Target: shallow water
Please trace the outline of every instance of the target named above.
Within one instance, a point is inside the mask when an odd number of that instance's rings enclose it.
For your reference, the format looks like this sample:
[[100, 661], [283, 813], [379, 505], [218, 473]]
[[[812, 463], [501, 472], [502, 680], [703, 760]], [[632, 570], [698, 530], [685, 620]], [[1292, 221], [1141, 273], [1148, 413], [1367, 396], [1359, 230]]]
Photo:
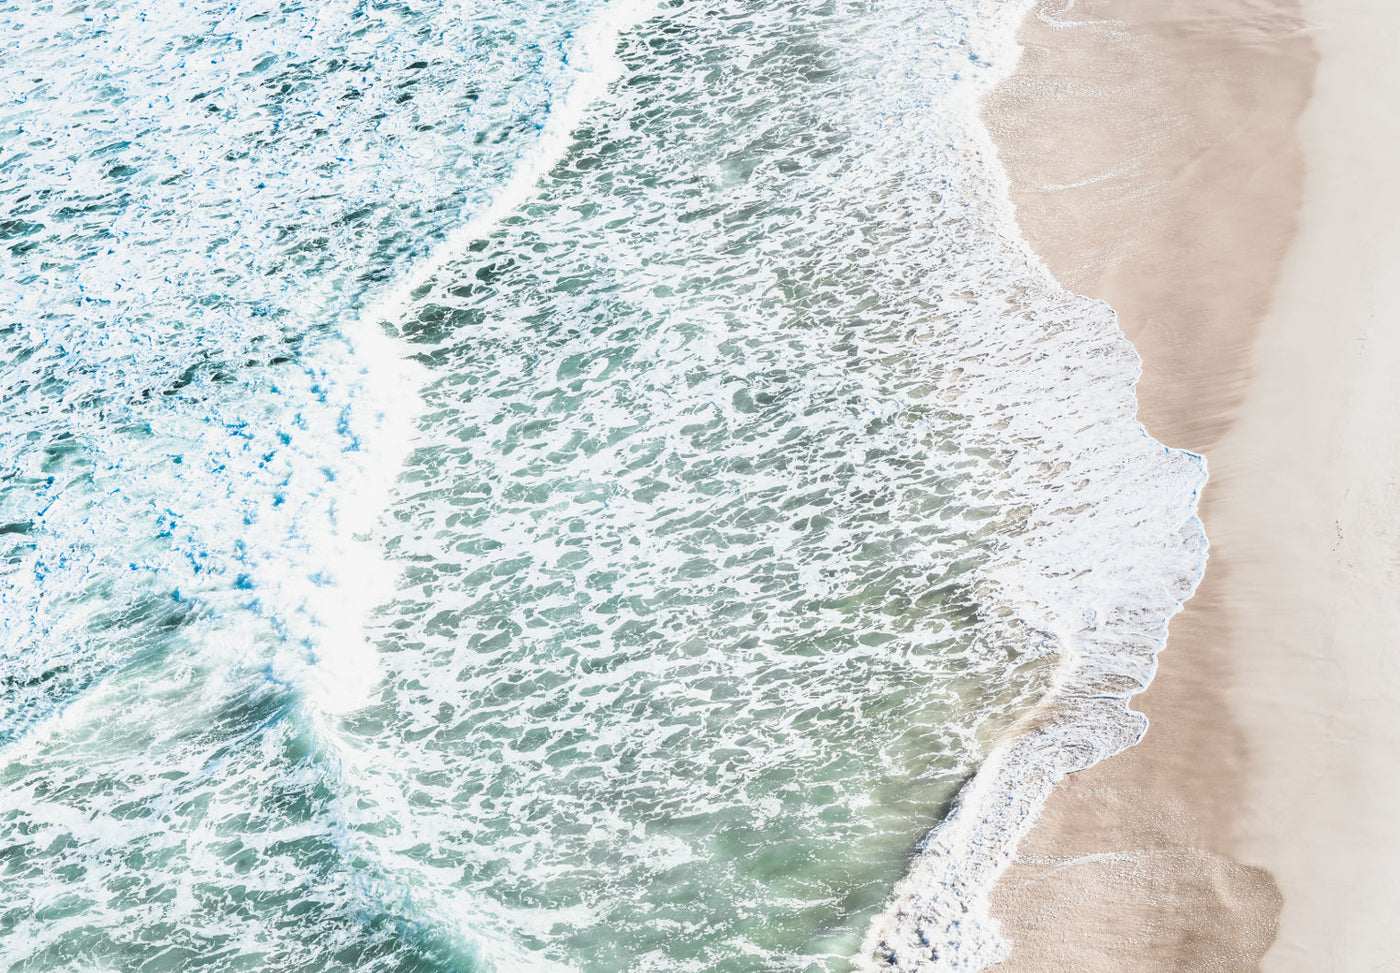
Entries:
[[23, 55], [0, 67], [6, 301], [5, 534], [1, 955], [15, 969], [845, 970], [914, 850], [995, 743], [1046, 694], [1065, 648], [1105, 617], [1158, 603], [1164, 543], [1189, 515], [1197, 472], [1132, 422], [1134, 359], [1105, 308], [1060, 291], [1022, 247], [974, 111], [977, 93], [1006, 66], [1016, 9], [1001, 3], [765, 5], [707, 0], [638, 8], [603, 3], [85, 6], [62, 12], [0, 7]]

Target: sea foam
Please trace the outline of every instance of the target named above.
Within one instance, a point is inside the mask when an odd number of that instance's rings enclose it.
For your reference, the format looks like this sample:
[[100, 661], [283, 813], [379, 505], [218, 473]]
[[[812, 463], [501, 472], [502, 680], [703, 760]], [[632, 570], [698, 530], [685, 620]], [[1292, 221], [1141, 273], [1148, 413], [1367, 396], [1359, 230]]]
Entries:
[[[844, 969], [860, 954], [972, 969], [1000, 955], [985, 893], [1056, 776], [1131, 743], [1142, 729], [1123, 701], [1150, 678], [1164, 623], [1200, 572], [1199, 459], [1155, 444], [1134, 420], [1136, 360], [1107, 308], [1062, 290], [1021, 242], [975, 100], [1013, 61], [1014, 5], [972, 1], [921, 7], [736, 3], [435, 5], [178, 5], [157, 18], [137, 4], [36, 16], [4, 11], [25, 55], [0, 66], [9, 157], [0, 159], [10, 249], [4, 451], [6, 832], [37, 864], [3, 899], [17, 920], [0, 953], [13, 964], [75, 954], [115, 969], [176, 949], [219, 968]], [[887, 916], [878, 918], [913, 849], [955, 801]]]

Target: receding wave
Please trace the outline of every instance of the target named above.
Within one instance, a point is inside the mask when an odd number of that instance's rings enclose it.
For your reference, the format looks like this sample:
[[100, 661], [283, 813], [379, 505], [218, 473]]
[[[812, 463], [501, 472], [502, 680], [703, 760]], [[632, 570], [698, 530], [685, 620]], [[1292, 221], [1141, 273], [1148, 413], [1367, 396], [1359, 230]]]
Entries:
[[1200, 573], [1199, 458], [1162, 448], [1134, 421], [1137, 360], [1105, 306], [1062, 291], [1019, 240], [975, 101], [1009, 63], [1016, 10], [1006, 4], [519, 3], [111, 6], [45, 16], [0, 6], [24, 56], [0, 65], [4, 232], [9, 249], [0, 542], [6, 551], [0, 828], [20, 867], [0, 893], [1, 957], [16, 969], [129, 968], [148, 961], [215, 969], [846, 970], [877, 953], [955, 969], [986, 965], [1000, 948], [976, 909], [1056, 776], [1131, 743], [1142, 727], [1122, 703], [1149, 678], [1164, 623]]

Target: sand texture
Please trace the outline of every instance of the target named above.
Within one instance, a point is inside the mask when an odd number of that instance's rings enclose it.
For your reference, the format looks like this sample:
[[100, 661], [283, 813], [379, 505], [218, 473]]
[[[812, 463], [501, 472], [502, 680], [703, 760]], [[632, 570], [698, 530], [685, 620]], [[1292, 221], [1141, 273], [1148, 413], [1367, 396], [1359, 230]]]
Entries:
[[1383, 810], [1392, 790], [1380, 762], [1400, 753], [1382, 713], [1400, 698], [1400, 656], [1386, 666], [1397, 625], [1396, 511], [1400, 511], [1400, 384], [1385, 375], [1400, 362], [1396, 261], [1396, 125], [1382, 107], [1400, 91], [1380, 52], [1395, 49], [1397, 16], [1378, 1], [1349, 0], [1309, 10], [1294, 0], [1045, 0], [1022, 27], [1023, 62], [985, 105], [1025, 235], [1065, 285], [1109, 302], [1144, 358], [1139, 415], [1157, 439], [1205, 453], [1213, 476], [1201, 508], [1213, 551], [1200, 591], [1173, 624], [1156, 682], [1134, 703], [1153, 721], [1143, 744], [1064, 782], [994, 895], [993, 908], [1014, 948], [1004, 970], [1349, 970], [1400, 969], [1400, 942], [1376, 915], [1395, 906], [1394, 845]]
[[1300, 226], [1252, 357], [1253, 376], [1235, 421], [1213, 456], [1219, 481], [1215, 541], [1234, 570], [1229, 582], [1230, 653], [1239, 655], [1231, 705], [1246, 730], [1250, 756], [1237, 847], [1243, 859], [1266, 866], [1275, 876], [1284, 898], [1278, 941], [1263, 963], [1265, 971], [1400, 971], [1400, 723], [1400, 293], [1400, 5], [1390, 0], [1318, 0], [1306, 9], [1322, 54], [1314, 96], [1301, 125], [1308, 174]]

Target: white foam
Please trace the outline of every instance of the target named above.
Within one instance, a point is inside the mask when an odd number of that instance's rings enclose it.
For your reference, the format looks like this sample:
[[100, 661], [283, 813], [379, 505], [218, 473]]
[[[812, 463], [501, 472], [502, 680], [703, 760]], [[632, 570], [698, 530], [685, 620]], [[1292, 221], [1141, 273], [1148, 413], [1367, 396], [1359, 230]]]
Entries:
[[[1045, 731], [993, 752], [915, 874], [911, 929], [936, 937], [951, 968], [971, 968], [999, 949], [980, 909], [986, 889], [1055, 773], [1136, 737], [1122, 697], [1149, 677], [1161, 621], [1192, 580], [1194, 461], [1147, 440], [1132, 420], [1134, 361], [1106, 309], [1062, 292], [1019, 241], [974, 110], [977, 91], [1012, 59], [1011, 7], [976, 0], [964, 7], [841, 9], [678, 7], [633, 50], [649, 67], [604, 102], [620, 32], [655, 8], [616, 2], [576, 40], [552, 83], [567, 90], [520, 153], [481, 163], [509, 177], [463, 207], [476, 215], [451, 230], [429, 217], [403, 224], [425, 256], [385, 258], [351, 230], [328, 231], [341, 270], [302, 274], [292, 318], [331, 314], [343, 332], [309, 335], [292, 362], [257, 349], [283, 341], [277, 316], [212, 307], [161, 339], [101, 310], [102, 328], [52, 328], [65, 408], [127, 382], [162, 395], [201, 344], [263, 363], [231, 386], [201, 372], [157, 406], [129, 410], [150, 427], [137, 435], [113, 419], [91, 436], [101, 460], [21, 458], [47, 506], [34, 562], [99, 550], [32, 592], [37, 606], [81, 635], [90, 612], [169, 582], [201, 616], [176, 630], [222, 647], [194, 660], [226, 674], [217, 686], [176, 651], [140, 695], [117, 679], [103, 684], [104, 732], [132, 749], [108, 768], [136, 793], [92, 808], [115, 828], [125, 800], [149, 800], [173, 821], [180, 885], [171, 920], [183, 931], [202, 920], [192, 875], [234, 884], [219, 826], [260, 847], [331, 840], [331, 862], [287, 851], [263, 875], [343, 908], [450, 931], [502, 965], [571, 961], [565, 950], [650, 950], [647, 962], [704, 965], [671, 952], [703, 939], [707, 957], [762, 955], [798, 965], [804, 925], [855, 948], [849, 916], [803, 863], [820, 860], [858, 884], [882, 881], [926, 818], [1045, 686], [1040, 657], [1057, 644], [1066, 656], [1052, 698], [1077, 701]], [[273, 223], [322, 225], [309, 199], [355, 105], [315, 67], [302, 121], [324, 116], [336, 137], [312, 141], [271, 199], [221, 124], [177, 153], [210, 195], [237, 190], [271, 221], [221, 251], [218, 206], [190, 210], [187, 228], [139, 207], [117, 216], [112, 272], [91, 281], [94, 303], [131, 292], [161, 313], [221, 263], [264, 273], [282, 253]], [[347, 192], [429, 206], [451, 172], [414, 184], [411, 152], [383, 161], [358, 141], [340, 164]], [[356, 66], [353, 80], [392, 136], [432, 157], [509, 123], [413, 141], [393, 85]], [[257, 666], [298, 690], [292, 713], [252, 715], [226, 750], [219, 706], [243, 698]], [[154, 745], [111, 699], [178, 700], [194, 684], [215, 688], [157, 723]], [[52, 776], [85, 783], [62, 743], [86, 724], [81, 708], [40, 741]], [[346, 325], [354, 268], [408, 265]], [[695, 893], [660, 936], [639, 893], [671, 882]], [[785, 875], [740, 847], [761, 816], [763, 840], [792, 853]], [[464, 298], [456, 284], [497, 258], [519, 269]], [[385, 49], [408, 70], [413, 32], [379, 26]], [[461, 316], [431, 336], [411, 333], [428, 303]], [[63, 932], [31, 922], [14, 942], [42, 948]], [[230, 937], [278, 937], [252, 920], [225, 918]], [[379, 659], [365, 638], [366, 615], [392, 591], [393, 603], [367, 622], [388, 651]], [[252, 44], [213, 73], [258, 71]], [[25, 298], [52, 311], [63, 288], [48, 280]], [[182, 811], [161, 771], [212, 811]], [[320, 253], [314, 232], [292, 225], [294, 253]], [[319, 58], [343, 42], [305, 24]], [[585, 119], [596, 140], [571, 157], [572, 131]], [[174, 112], [179, 124], [204, 125], [202, 101]], [[49, 471], [80, 487], [44, 494]], [[96, 897], [117, 864], [83, 880]], [[112, 569], [112, 550], [133, 561], [131, 578]], [[33, 385], [9, 400], [51, 404]], [[591, 163], [550, 180], [559, 160]], [[44, 380], [36, 357], [15, 374]], [[127, 274], [151, 263], [172, 279]], [[268, 816], [238, 824], [240, 803]], [[431, 370], [403, 357], [431, 351]]]
[[[357, 316], [356, 324], [342, 329], [350, 341], [350, 356], [340, 369], [357, 370], [366, 378], [355, 407], [369, 416], [355, 427], [376, 440], [368, 452], [375, 460], [359, 471], [359, 481], [335, 499], [336, 533], [343, 538], [369, 534], [383, 515], [404, 457], [412, 446], [425, 370], [407, 356], [408, 348], [387, 336], [381, 325], [397, 323], [412, 312], [413, 295], [529, 199], [542, 177], [556, 164], [570, 144], [574, 130], [590, 104], [603, 94], [622, 68], [615, 53], [620, 34], [655, 13], [655, 0], [606, 0], [603, 16], [595, 17], [569, 45], [568, 73], [554, 82], [563, 97], [550, 105], [543, 130], [512, 168], [509, 178], [492, 193], [490, 203], [447, 234], [428, 256], [419, 260]], [[317, 606], [312, 609], [321, 631], [315, 640], [328, 648], [318, 651], [308, 682], [317, 705], [332, 712], [347, 712], [366, 703], [377, 680], [377, 653], [364, 627], [370, 610], [390, 597], [397, 569], [384, 560], [379, 541], [338, 546], [331, 560], [337, 577], [329, 592], [306, 586], [292, 595]]]
[[[1080, 427], [1062, 422], [1060, 434], [1101, 458], [1102, 471], [1065, 500], [1063, 512], [1011, 547], [1005, 558], [986, 573], [986, 581], [1020, 604], [1024, 617], [1053, 635], [1060, 655], [1054, 680], [1040, 704], [998, 743], [960, 794], [952, 813], [927, 838], [917, 859], [866, 936], [859, 965], [862, 970], [987, 970], [1006, 958], [1009, 949], [989, 911], [989, 894], [1054, 788], [1065, 777], [1136, 744], [1148, 727], [1146, 717], [1130, 709], [1129, 699], [1147, 687], [1166, 639], [1168, 621], [1192, 594], [1204, 571], [1208, 545], [1196, 507], [1207, 475], [1203, 456], [1157, 444], [1137, 419], [1135, 389], [1142, 363], [1107, 306], [1098, 301], [1084, 316], [1087, 330], [1109, 335], [1109, 349], [1098, 349], [1099, 392], [1115, 402], [1112, 424]], [[962, 106], [978, 155], [994, 161], [997, 153], [976, 112], [980, 93], [1011, 72], [1019, 55], [1014, 33], [1031, 4], [1007, 4], [1002, 16], [989, 19], [987, 44], [1004, 53]], [[989, 165], [989, 205], [998, 212], [1005, 236], [1016, 242], [1050, 289], [1062, 290], [1018, 231], [1005, 174], [994, 162]], [[1105, 525], [1097, 531], [1075, 525], [1086, 522]], [[1084, 364], [1068, 357], [1065, 367]]]

